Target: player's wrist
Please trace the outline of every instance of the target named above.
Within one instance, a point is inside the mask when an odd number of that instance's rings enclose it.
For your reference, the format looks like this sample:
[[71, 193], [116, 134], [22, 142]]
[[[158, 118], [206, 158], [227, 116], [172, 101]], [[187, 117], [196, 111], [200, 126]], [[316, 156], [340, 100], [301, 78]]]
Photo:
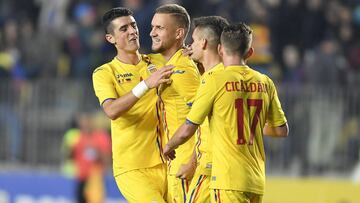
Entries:
[[167, 148], [171, 150], [174, 150], [176, 148], [172, 145], [173, 144], [169, 142], [169, 143], [166, 144]]
[[135, 97], [140, 98], [149, 90], [149, 88], [145, 82], [146, 81], [142, 81], [136, 85], [132, 90], [132, 94], [133, 93]]

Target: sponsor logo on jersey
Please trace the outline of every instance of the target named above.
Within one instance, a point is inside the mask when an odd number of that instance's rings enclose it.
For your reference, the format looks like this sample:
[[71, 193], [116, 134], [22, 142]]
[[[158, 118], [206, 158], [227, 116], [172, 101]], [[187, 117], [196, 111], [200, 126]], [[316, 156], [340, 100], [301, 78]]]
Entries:
[[174, 74], [181, 74], [185, 73], [185, 70], [177, 70], [172, 73]]
[[117, 73], [117, 78], [121, 77], [124, 78], [128, 77], [132, 77], [135, 76], [131, 73], [122, 73], [124, 74], [119, 73], [118, 75]]
[[157, 70], [154, 64], [150, 64], [147, 68], [147, 69], [149, 73], [153, 73], [157, 71]]
[[131, 73], [120, 73], [116, 75], [117, 80], [119, 84], [127, 83], [132, 81], [132, 77], [133, 77], [135, 76]]

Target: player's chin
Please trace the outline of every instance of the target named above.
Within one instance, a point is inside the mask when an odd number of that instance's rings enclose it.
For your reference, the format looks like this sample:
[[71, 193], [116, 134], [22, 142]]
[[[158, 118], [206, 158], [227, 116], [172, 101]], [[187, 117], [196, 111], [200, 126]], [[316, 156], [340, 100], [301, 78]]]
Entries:
[[194, 61], [198, 62], [199, 59], [193, 54], [189, 54], [188, 56]]
[[156, 53], [160, 53], [162, 50], [162, 46], [157, 44], [154, 44], [153, 42], [151, 49], [152, 47], [152, 51]]
[[139, 40], [132, 40], [130, 41], [129, 42], [129, 46], [134, 47], [140, 48], [138, 47], [140, 47], [140, 43]]
[[134, 44], [129, 44], [127, 48], [128, 51], [137, 51], [140, 47], [139, 43], [132, 43]]

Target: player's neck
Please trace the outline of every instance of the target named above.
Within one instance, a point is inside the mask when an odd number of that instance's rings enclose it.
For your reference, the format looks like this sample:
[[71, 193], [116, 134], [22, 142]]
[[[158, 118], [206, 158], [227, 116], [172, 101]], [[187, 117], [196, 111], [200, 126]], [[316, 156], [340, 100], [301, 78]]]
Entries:
[[141, 56], [138, 51], [134, 52], [129, 52], [121, 51], [120, 53], [119, 51], [116, 57], [119, 61], [123, 62], [122, 63], [135, 65], [139, 63], [141, 59]]
[[216, 53], [206, 53], [208, 54], [204, 54], [204, 58], [202, 62], [202, 63], [204, 67], [205, 71], [209, 71], [210, 70], [218, 64], [221, 63], [221, 59], [219, 55]]
[[236, 55], [225, 55], [221, 58], [223, 59], [223, 63], [225, 67], [230, 66], [244, 66], [246, 65], [246, 61], [242, 58]]
[[180, 49], [184, 46], [182, 46], [183, 44], [179, 42], [176, 42], [173, 46], [166, 50], [162, 52], [161, 53], [163, 57], [164, 57], [166, 61], [169, 61], [172, 56]]

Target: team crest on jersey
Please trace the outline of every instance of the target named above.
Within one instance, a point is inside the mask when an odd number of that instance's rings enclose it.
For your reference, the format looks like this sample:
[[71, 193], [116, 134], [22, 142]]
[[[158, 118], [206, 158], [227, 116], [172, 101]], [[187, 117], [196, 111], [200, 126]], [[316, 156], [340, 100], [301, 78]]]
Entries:
[[150, 64], [147, 68], [148, 72], [152, 74], [153, 73], [157, 71], [156, 66], [154, 64]]
[[132, 77], [133, 77], [135, 76], [131, 73], [126, 73], [120, 74], [120, 73], [116, 75], [116, 78], [119, 84], [128, 83], [132, 81]]

